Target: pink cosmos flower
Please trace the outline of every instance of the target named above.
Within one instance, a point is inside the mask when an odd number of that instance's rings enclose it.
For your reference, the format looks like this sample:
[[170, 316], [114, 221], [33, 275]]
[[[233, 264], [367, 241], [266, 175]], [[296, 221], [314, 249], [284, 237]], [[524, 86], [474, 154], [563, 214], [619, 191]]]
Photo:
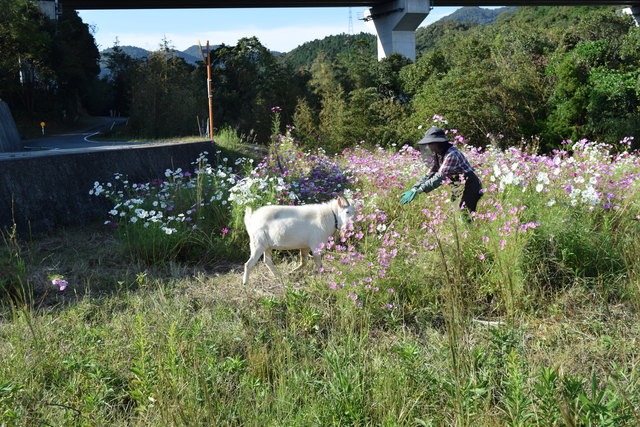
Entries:
[[52, 284], [57, 286], [59, 287], [59, 291], [64, 291], [68, 285], [68, 282], [65, 280], [61, 278], [56, 278], [52, 280]]

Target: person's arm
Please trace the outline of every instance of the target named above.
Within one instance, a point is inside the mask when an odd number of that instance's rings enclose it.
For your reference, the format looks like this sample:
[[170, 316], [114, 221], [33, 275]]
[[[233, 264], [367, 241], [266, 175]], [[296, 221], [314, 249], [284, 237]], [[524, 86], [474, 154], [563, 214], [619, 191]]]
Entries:
[[411, 202], [417, 194], [423, 192], [427, 193], [440, 186], [446, 177], [438, 172], [440, 165], [440, 158], [436, 155], [434, 158], [434, 163], [429, 172], [429, 173], [422, 177], [419, 181], [415, 183], [411, 189], [402, 193], [401, 204], [406, 204]]
[[436, 172], [432, 174], [426, 175], [413, 186], [412, 189], [419, 193], [421, 192], [428, 193], [439, 187], [446, 180], [446, 176], [439, 172]]
[[434, 155], [434, 162], [428, 174], [424, 176], [417, 182], [416, 182], [412, 188], [414, 190], [418, 193], [422, 192], [427, 193], [439, 187], [443, 183], [446, 178], [447, 177], [440, 172], [441, 166], [446, 160], [438, 155]]

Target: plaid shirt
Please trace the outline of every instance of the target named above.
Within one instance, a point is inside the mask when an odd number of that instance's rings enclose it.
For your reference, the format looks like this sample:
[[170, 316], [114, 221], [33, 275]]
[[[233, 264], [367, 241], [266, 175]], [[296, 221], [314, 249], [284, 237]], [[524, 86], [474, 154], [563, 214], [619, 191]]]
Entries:
[[452, 180], [456, 179], [461, 174], [469, 173], [474, 171], [472, 167], [466, 158], [458, 149], [453, 146], [451, 146], [442, 157], [436, 154], [434, 157], [434, 164], [430, 170], [430, 174], [434, 174], [437, 172]]
[[436, 154], [433, 158], [433, 164], [428, 174], [414, 184], [413, 189], [422, 192], [427, 193], [437, 188], [448, 178], [454, 183], [459, 183], [461, 174], [476, 173], [464, 155], [456, 148], [452, 146], [441, 156]]

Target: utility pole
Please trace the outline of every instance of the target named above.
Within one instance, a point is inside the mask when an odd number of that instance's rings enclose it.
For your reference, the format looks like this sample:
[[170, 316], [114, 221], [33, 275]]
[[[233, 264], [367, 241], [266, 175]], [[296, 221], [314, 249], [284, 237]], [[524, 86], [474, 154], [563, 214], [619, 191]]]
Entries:
[[207, 82], [208, 104], [209, 120], [208, 124], [209, 130], [209, 137], [212, 142], [214, 138], [213, 135], [213, 99], [212, 88], [211, 67], [211, 63], [210, 48], [209, 41], [206, 42], [206, 50], [204, 50], [199, 40], [198, 42], [199, 49], [205, 63], [207, 71]]

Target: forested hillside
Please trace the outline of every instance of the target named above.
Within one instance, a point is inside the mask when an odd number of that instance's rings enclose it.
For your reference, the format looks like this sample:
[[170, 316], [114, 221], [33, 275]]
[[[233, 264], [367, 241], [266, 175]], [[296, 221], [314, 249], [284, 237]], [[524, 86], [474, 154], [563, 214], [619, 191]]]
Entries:
[[374, 57], [377, 55], [376, 48], [376, 39], [375, 35], [366, 33], [361, 33], [357, 35], [344, 34], [329, 36], [322, 39], [305, 43], [289, 52], [285, 54], [283, 58], [287, 63], [295, 68], [309, 68], [319, 55], [323, 55], [326, 59], [335, 60], [339, 55], [347, 56], [352, 54], [357, 51], [360, 52], [364, 51], [369, 55]]
[[453, 21], [483, 25], [495, 23], [499, 16], [504, 13], [513, 13], [517, 11], [518, 7], [503, 7], [494, 9], [490, 9], [473, 6], [466, 7], [463, 7], [458, 9], [451, 14], [442, 18], [440, 21]]
[[[396, 54], [377, 62], [375, 37], [370, 34], [337, 35], [307, 43], [285, 54], [274, 54], [253, 37], [244, 38], [234, 46], [217, 46], [212, 50], [214, 121], [217, 131], [227, 129], [248, 140], [266, 144], [274, 130], [282, 132], [285, 125], [295, 126], [294, 135], [303, 144], [319, 145], [332, 152], [359, 143], [401, 146], [415, 142], [426, 122], [438, 114], [470, 138], [470, 143], [479, 147], [492, 143], [505, 146], [527, 142], [546, 150], [560, 146], [564, 140], [585, 138], [614, 144], [637, 133], [640, 126], [639, 113], [640, 34], [630, 15], [622, 14], [616, 7], [523, 7], [512, 9], [463, 8], [453, 16], [416, 31], [417, 59], [414, 63]], [[99, 79], [96, 47], [86, 25], [74, 14], [63, 16], [57, 30], [25, 0], [7, 0], [13, 13], [2, 14], [2, 49], [6, 53], [0, 62], [1, 95], [21, 122], [43, 118], [50, 120], [71, 120], [81, 114], [105, 114], [112, 110], [130, 116], [130, 134], [150, 138], [200, 133], [198, 126], [207, 115], [206, 70], [202, 63], [182, 58], [163, 40], [158, 51], [138, 59], [121, 47], [104, 52], [101, 62], [110, 72]], [[27, 80], [19, 81], [18, 64]], [[33, 15], [27, 22], [16, 18], [27, 14]], [[73, 36], [73, 43], [61, 39]]]

